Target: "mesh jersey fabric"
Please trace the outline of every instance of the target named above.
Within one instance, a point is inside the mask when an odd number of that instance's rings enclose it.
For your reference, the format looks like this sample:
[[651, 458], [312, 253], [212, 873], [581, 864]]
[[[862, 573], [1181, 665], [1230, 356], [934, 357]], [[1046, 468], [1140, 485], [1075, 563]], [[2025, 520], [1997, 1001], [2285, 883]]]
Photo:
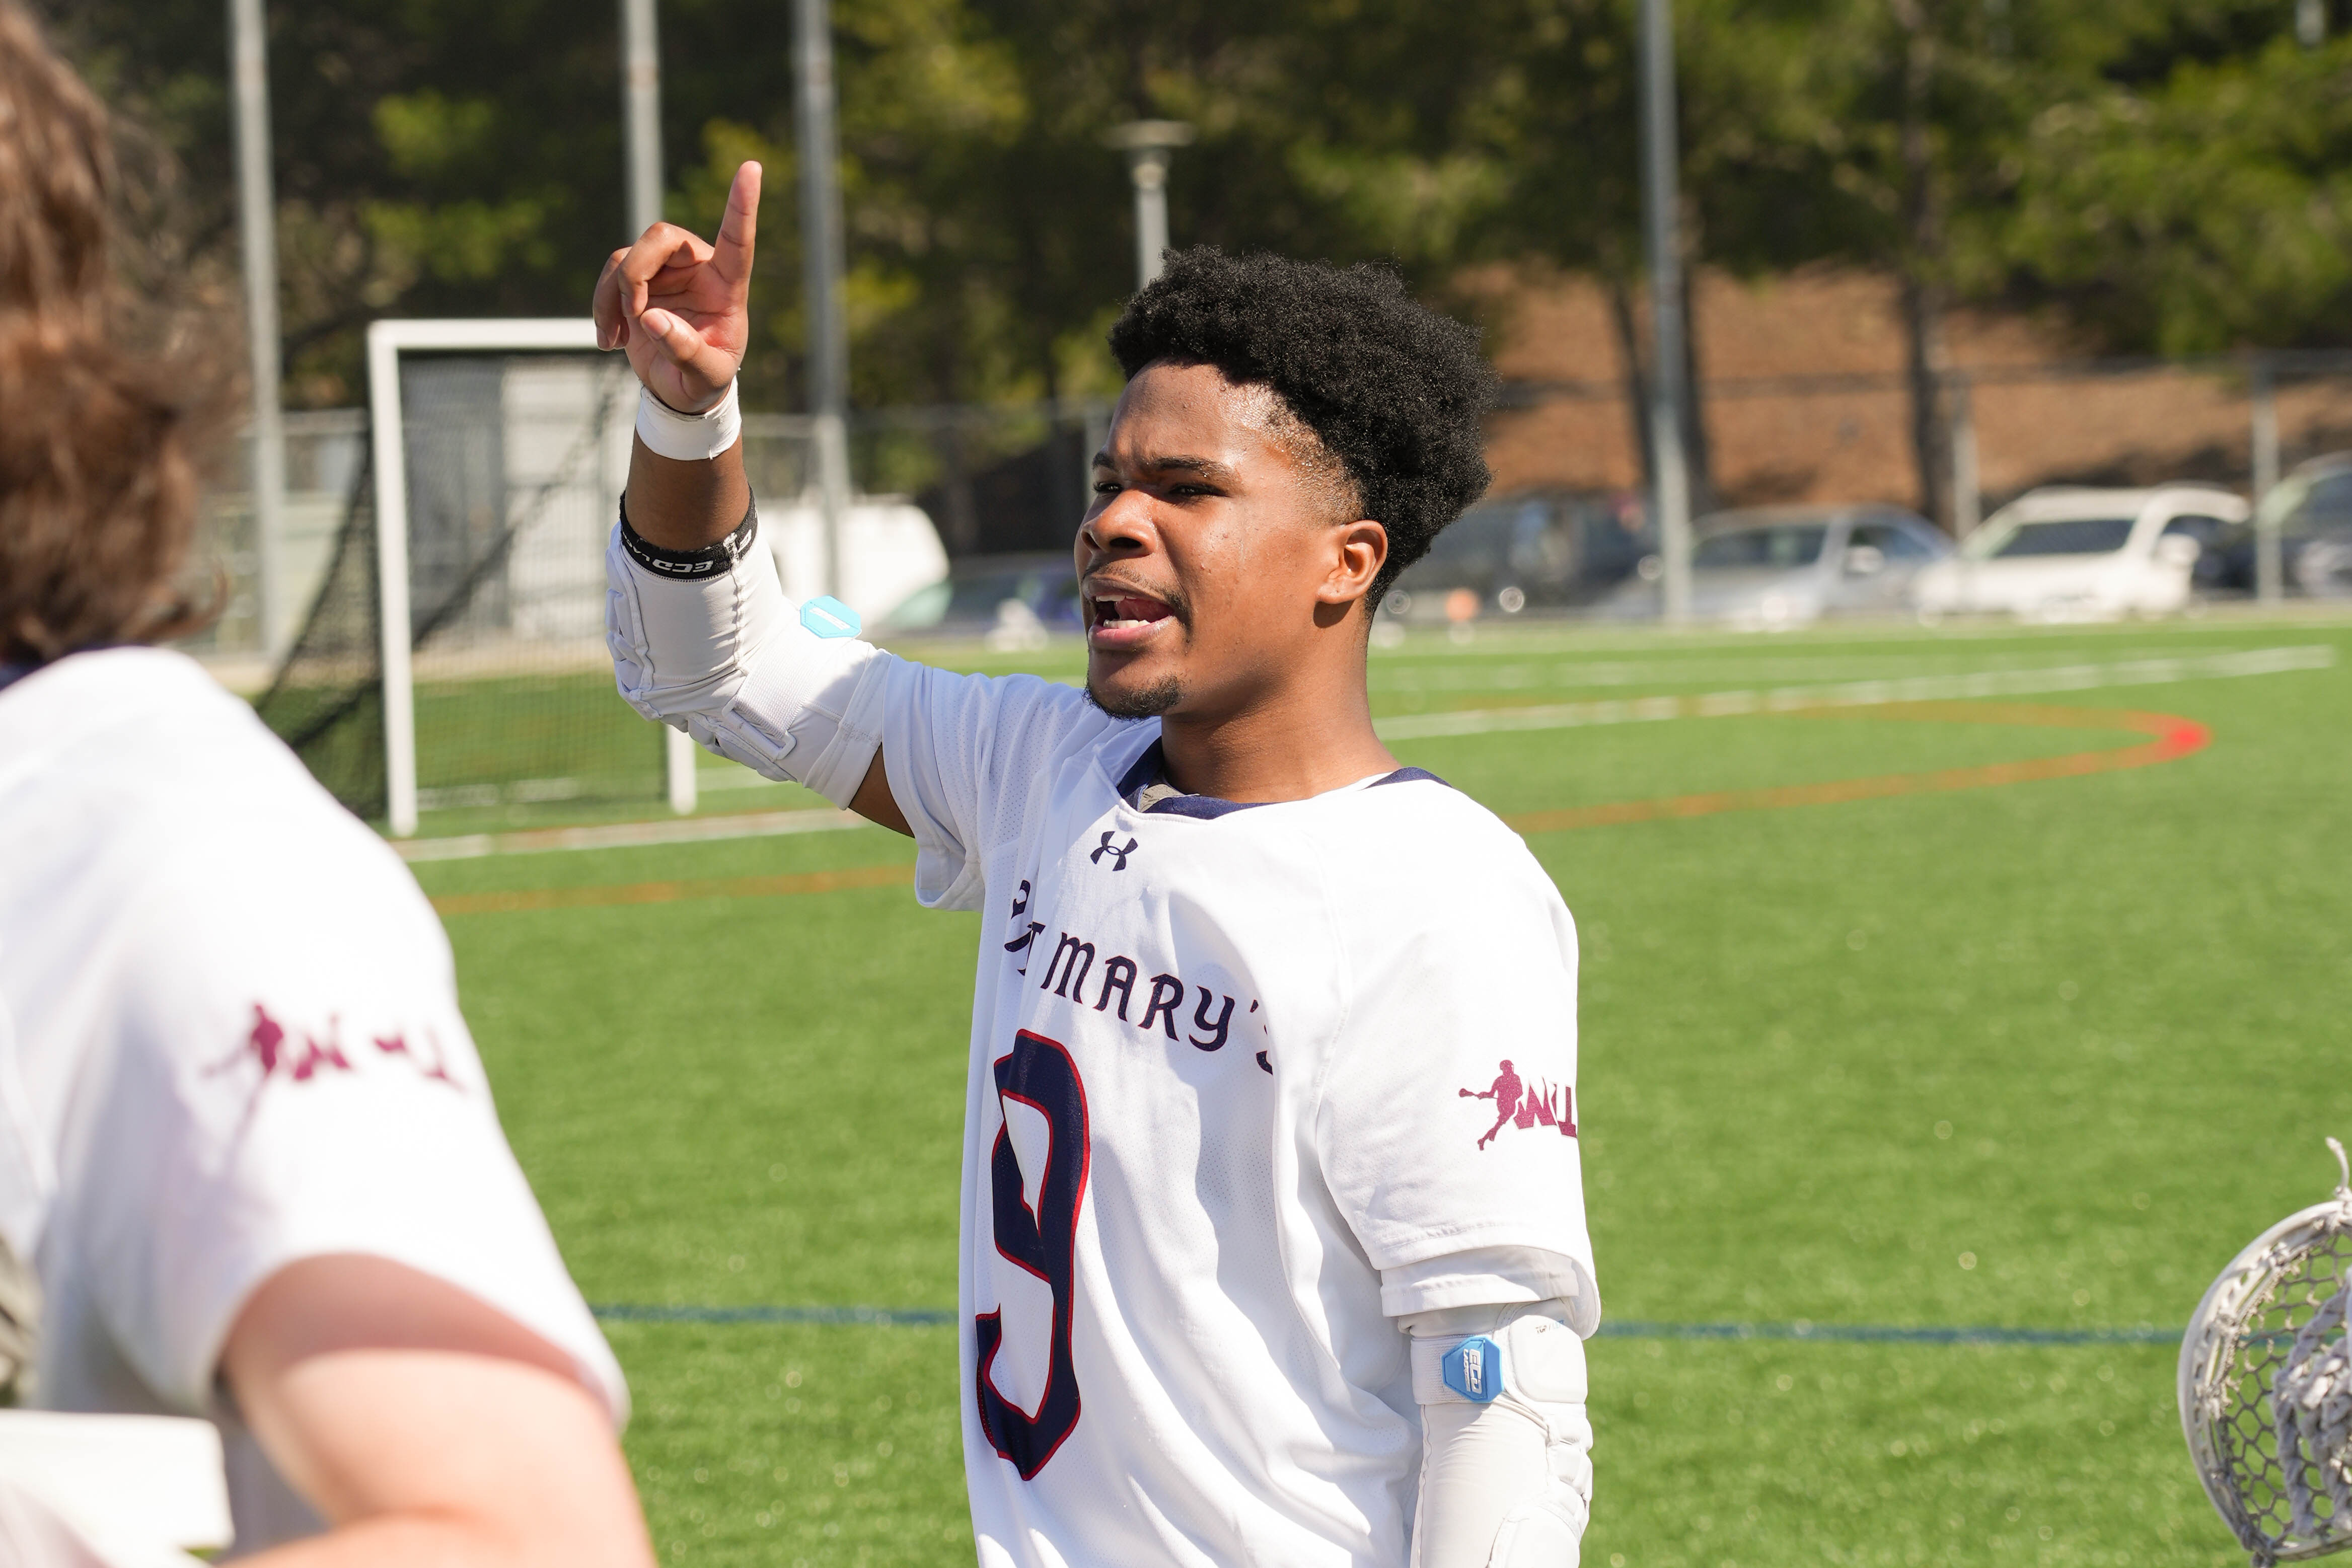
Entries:
[[1598, 1322], [1574, 1127], [1576, 945], [1569, 912], [1522, 842], [1481, 806], [1424, 775], [1241, 810], [1139, 810], [1120, 790], [1160, 726], [1109, 718], [1072, 690], [1027, 677], [962, 676], [892, 659], [864, 677], [842, 727], [881, 737], [890, 786], [919, 841], [918, 895], [929, 905], [982, 910], [963, 1160], [960, 1326], [968, 1481], [982, 1563], [1405, 1564], [1421, 1448], [1405, 1336], [1389, 1314], [1497, 1291], [1504, 1300], [1573, 1293]]
[[131, 647], [68, 656], [0, 692], [0, 1236], [35, 1268], [46, 1298], [38, 1355], [38, 1401], [52, 1409], [207, 1416], [222, 1427], [240, 1555], [317, 1529], [216, 1391], [215, 1371], [226, 1334], [250, 1292], [288, 1262], [336, 1252], [379, 1255], [442, 1279], [477, 1296], [571, 1354], [583, 1382], [625, 1419], [626, 1389], [502, 1136], [482, 1069], [457, 1004], [451, 956], [436, 918], [396, 855], [332, 801], [247, 707], [180, 654]]

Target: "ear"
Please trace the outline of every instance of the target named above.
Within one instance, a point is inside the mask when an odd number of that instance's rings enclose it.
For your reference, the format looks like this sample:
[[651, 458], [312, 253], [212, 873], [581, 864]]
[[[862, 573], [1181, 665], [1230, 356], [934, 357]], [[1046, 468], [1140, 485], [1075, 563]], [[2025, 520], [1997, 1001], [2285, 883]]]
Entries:
[[1389, 545], [1385, 526], [1370, 519], [1359, 519], [1331, 528], [1332, 555], [1325, 578], [1318, 586], [1318, 622], [1324, 618], [1320, 612], [1324, 606], [1344, 611], [1365, 598], [1386, 560]]

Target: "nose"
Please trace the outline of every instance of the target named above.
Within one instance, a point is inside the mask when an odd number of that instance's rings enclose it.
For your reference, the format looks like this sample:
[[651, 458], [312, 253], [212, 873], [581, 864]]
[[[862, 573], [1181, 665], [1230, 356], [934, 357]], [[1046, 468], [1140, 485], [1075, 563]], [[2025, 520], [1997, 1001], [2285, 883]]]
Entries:
[[1087, 557], [1099, 559], [1149, 550], [1152, 538], [1149, 497], [1137, 487], [1127, 487], [1118, 493], [1082, 522], [1078, 540]]

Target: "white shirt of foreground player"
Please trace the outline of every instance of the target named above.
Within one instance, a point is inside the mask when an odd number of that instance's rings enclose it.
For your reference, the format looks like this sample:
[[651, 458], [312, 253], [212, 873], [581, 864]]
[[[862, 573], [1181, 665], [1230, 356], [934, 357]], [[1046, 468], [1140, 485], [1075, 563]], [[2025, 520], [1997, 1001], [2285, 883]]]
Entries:
[[319, 1521], [275, 1473], [215, 1383], [223, 1340], [251, 1292], [284, 1266], [307, 1257], [366, 1253], [406, 1265], [472, 1293], [571, 1354], [584, 1383], [623, 1420], [627, 1400], [620, 1372], [571, 1280], [499, 1128], [481, 1067], [457, 1005], [450, 950], [432, 909], [391, 850], [329, 798], [249, 710], [183, 656], [147, 648], [72, 655], [0, 691], [0, 1236], [33, 1266], [47, 1296], [37, 1364], [38, 1402], [53, 1410], [204, 1415], [221, 1427], [240, 1556], [315, 1531]]
[[1072, 690], [1036, 680], [959, 676], [891, 659], [869, 664], [840, 727], [881, 738], [895, 796], [917, 834], [921, 901], [983, 911], [966, 1117], [961, 1280], [966, 1468], [983, 1564], [1405, 1564], [1422, 1444], [1402, 1315], [1436, 1307], [1574, 1296], [1580, 1333], [1599, 1322], [1574, 1137], [1576, 938], [1568, 910], [1523, 843], [1481, 806], [1411, 769], [1301, 801], [1246, 807], [1184, 796], [1138, 805], [1156, 769], [1158, 724], [1112, 721]]

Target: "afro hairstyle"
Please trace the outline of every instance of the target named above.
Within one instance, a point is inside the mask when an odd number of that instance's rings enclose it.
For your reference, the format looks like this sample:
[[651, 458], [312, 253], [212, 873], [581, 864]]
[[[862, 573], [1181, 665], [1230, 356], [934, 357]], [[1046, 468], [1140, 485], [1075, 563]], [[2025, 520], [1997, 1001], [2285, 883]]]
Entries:
[[1343, 268], [1264, 254], [1234, 256], [1206, 246], [1170, 253], [1162, 275], [1136, 295], [1108, 332], [1109, 346], [1129, 379], [1157, 361], [1213, 364], [1232, 382], [1266, 384], [1346, 471], [1362, 516], [1383, 524], [1390, 553], [1366, 600], [1373, 610], [1400, 572], [1426, 554], [1438, 533], [1485, 491], [1491, 477], [1483, 457], [1482, 415], [1493, 401], [1496, 378], [1480, 355], [1478, 332], [1412, 301], [1395, 270], [1368, 263]]

